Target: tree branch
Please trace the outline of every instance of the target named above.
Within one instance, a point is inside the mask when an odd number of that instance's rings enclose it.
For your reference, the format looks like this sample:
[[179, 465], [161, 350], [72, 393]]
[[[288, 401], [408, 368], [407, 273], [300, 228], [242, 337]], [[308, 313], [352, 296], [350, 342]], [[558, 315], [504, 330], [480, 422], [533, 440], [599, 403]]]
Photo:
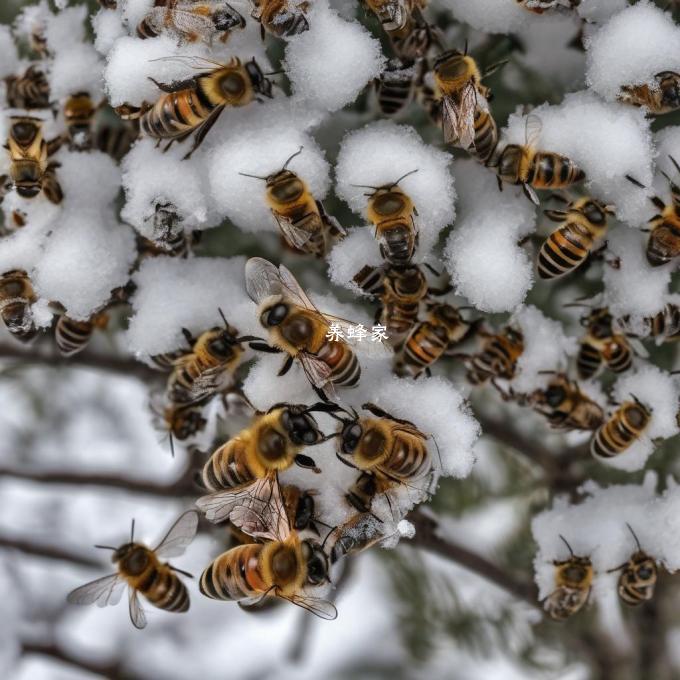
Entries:
[[100, 568], [102, 564], [99, 560], [92, 558], [71, 550], [57, 546], [43, 545], [22, 538], [0, 535], [0, 549], [5, 549], [16, 550], [25, 554], [39, 557], [69, 562], [86, 567]]
[[86, 350], [71, 357], [64, 357], [53, 351], [45, 351], [39, 346], [26, 348], [5, 343], [0, 343], [0, 359], [14, 360], [23, 364], [33, 364], [48, 365], [54, 367], [73, 367], [87, 368], [135, 377], [145, 382], [157, 382], [163, 378], [163, 374], [130, 357], [115, 357], [96, 354]]
[[146, 480], [126, 478], [108, 474], [84, 474], [55, 471], [49, 472], [0, 468], [0, 477], [10, 477], [45, 484], [57, 484], [83, 486], [100, 486], [125, 490], [136, 493], [166, 497], [190, 496], [196, 495], [197, 491], [193, 483], [193, 468], [189, 464], [184, 472], [173, 482], [166, 484], [161, 484]]
[[409, 542], [409, 544], [449, 559], [493, 583], [513, 596], [526, 602], [535, 608], [539, 608], [537, 589], [533, 583], [518, 581], [501, 568], [479, 555], [455, 543], [449, 539], [445, 539], [438, 535], [436, 521], [425, 515], [418, 509], [409, 514], [408, 518], [416, 528], [416, 534]]

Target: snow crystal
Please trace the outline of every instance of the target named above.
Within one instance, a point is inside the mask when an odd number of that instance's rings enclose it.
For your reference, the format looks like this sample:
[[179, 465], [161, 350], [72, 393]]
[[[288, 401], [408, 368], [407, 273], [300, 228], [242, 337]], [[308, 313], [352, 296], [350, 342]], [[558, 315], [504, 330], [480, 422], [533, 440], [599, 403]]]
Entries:
[[181, 330], [186, 328], [195, 335], [215, 326], [223, 325], [219, 312], [220, 307], [230, 323], [243, 334], [257, 334], [261, 330], [254, 313], [254, 305], [245, 295], [245, 284], [243, 276], [245, 258], [196, 258], [181, 260], [165, 257], [156, 257], [143, 262], [139, 270], [132, 277], [138, 288], [131, 300], [133, 312], [126, 335], [129, 348], [142, 358], [160, 353], [173, 351], [187, 345]]
[[521, 239], [533, 231], [536, 219], [535, 207], [514, 187], [505, 187], [500, 193], [494, 175], [472, 159], [455, 162], [454, 173], [457, 190], [460, 196], [459, 217], [445, 247], [444, 256], [458, 294], [465, 296], [477, 309], [488, 312], [511, 311], [521, 303], [533, 282], [533, 264], [525, 250], [518, 245]]
[[651, 410], [652, 416], [649, 425], [641, 437], [623, 452], [611, 458], [598, 458], [599, 461], [610, 466], [628, 471], [633, 471], [643, 468], [648, 458], [653, 452], [655, 447], [654, 440], [668, 438], [680, 432], [676, 419], [680, 394], [677, 382], [674, 377], [652, 365], [647, 364], [621, 376], [615, 384], [612, 396], [619, 404], [630, 400], [634, 397]]
[[313, 107], [334, 111], [354, 101], [365, 85], [380, 74], [385, 60], [381, 52], [380, 43], [362, 26], [357, 21], [347, 22], [322, 2], [317, 2], [308, 14], [310, 29], [289, 39], [285, 54], [286, 71], [293, 86], [293, 93]]
[[612, 264], [605, 263], [603, 274], [603, 281], [605, 285], [604, 298], [614, 317], [629, 315], [640, 317], [654, 315], [663, 308], [672, 273], [672, 264], [654, 268], [648, 263], [645, 252], [648, 235], [635, 230], [619, 227], [608, 232], [608, 252], [605, 259]]
[[524, 333], [524, 350], [517, 361], [516, 374], [510, 385], [517, 392], [526, 394], [536, 389], [544, 388], [552, 376], [541, 373], [547, 371], [564, 371], [567, 367], [568, 357], [577, 351], [576, 339], [565, 336], [561, 323], [548, 318], [536, 307], [530, 305], [521, 308], [512, 316], [511, 325], [516, 326]]
[[[632, 185], [625, 176], [630, 175], [646, 186], [651, 185], [653, 151], [649, 126], [643, 111], [620, 104], [604, 103], [591, 93], [579, 92], [567, 96], [559, 106], [542, 105], [531, 112], [542, 121], [542, 132], [536, 144], [538, 149], [562, 154], [574, 161], [586, 174], [585, 186], [596, 198], [615, 205], [617, 219], [636, 227], [645, 220], [648, 212], [647, 191], [640, 189], [633, 191]], [[525, 142], [525, 117], [514, 113], [508, 121], [508, 136], [511, 142], [521, 144]]]
[[230, 135], [229, 141], [215, 148], [211, 155], [209, 174], [210, 186], [215, 203], [234, 224], [246, 231], [276, 231], [278, 227], [266, 199], [266, 187], [264, 179], [246, 177], [242, 173], [264, 177], [279, 171], [287, 160], [301, 148], [302, 152], [290, 160], [288, 168], [304, 181], [314, 198], [321, 201], [326, 195], [330, 187], [329, 167], [322, 150], [310, 136], [299, 128], [283, 121], [265, 128], [253, 127], [238, 134]]
[[343, 140], [337, 162], [336, 171], [337, 183], [336, 192], [357, 215], [365, 216], [370, 190], [356, 185], [368, 185], [374, 187], [391, 184], [407, 173], [418, 170], [399, 182], [399, 186], [412, 200], [418, 213], [414, 220], [419, 233], [419, 253], [421, 258], [429, 252], [436, 242], [440, 230], [455, 219], [454, 203], [456, 196], [453, 181], [448, 168], [451, 157], [447, 154], [423, 143], [416, 131], [410, 127], [383, 121], [368, 125], [357, 131], [350, 132]]
[[175, 206], [178, 215], [182, 217], [182, 226], [186, 229], [200, 229], [209, 226], [208, 222], [207, 197], [205, 192], [203, 179], [192, 161], [181, 161], [183, 151], [178, 148], [172, 149], [165, 154], [159, 153], [152, 139], [140, 139], [122, 161], [123, 183], [126, 194], [126, 203], [121, 213], [121, 217], [132, 225], [145, 237], [153, 239], [153, 219], [156, 205], [171, 203]]
[[110, 299], [111, 290], [127, 283], [130, 269], [136, 254], [135, 241], [132, 231], [127, 227], [116, 222], [113, 216], [83, 209], [82, 204], [79, 209], [63, 215], [53, 233], [47, 240], [37, 265], [33, 280], [38, 295], [63, 304], [71, 318], [86, 319]]
[[587, 80], [592, 89], [609, 101], [615, 101], [623, 85], [653, 84], [655, 74], [664, 71], [680, 71], [680, 29], [675, 23], [671, 15], [647, 0], [643, 0], [615, 15], [587, 41]]

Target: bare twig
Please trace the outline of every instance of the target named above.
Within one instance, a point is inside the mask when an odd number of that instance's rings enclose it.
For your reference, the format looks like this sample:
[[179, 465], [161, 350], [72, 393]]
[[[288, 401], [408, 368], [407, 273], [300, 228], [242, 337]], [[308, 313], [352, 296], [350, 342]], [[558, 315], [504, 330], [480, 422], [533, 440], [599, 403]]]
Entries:
[[55, 471], [51, 472], [12, 469], [0, 467], [0, 477], [10, 477], [45, 484], [88, 486], [98, 486], [125, 490], [136, 493], [167, 497], [195, 496], [197, 492], [193, 482], [193, 468], [189, 465], [179, 477], [173, 483], [161, 484], [147, 480], [127, 478], [106, 474], [86, 474]]
[[414, 537], [408, 544], [413, 545], [451, 560], [491, 582], [512, 595], [528, 603], [534, 607], [538, 607], [538, 596], [534, 583], [518, 581], [504, 570], [481, 556], [454, 542], [449, 539], [445, 539], [438, 535], [436, 522], [416, 509], [407, 518], [416, 526], [416, 533]]
[[22, 653], [25, 655], [39, 655], [49, 657], [57, 661], [62, 662], [93, 674], [101, 676], [110, 680], [136, 680], [141, 677], [127, 670], [123, 671], [122, 664], [118, 661], [113, 661], [108, 663], [102, 662], [96, 662], [73, 654], [64, 650], [53, 643], [31, 642], [27, 641], [22, 644]]
[[69, 358], [61, 356], [49, 348], [44, 349], [39, 346], [26, 348], [5, 343], [0, 343], [0, 358], [15, 361], [22, 364], [35, 364], [64, 367], [74, 367], [87, 368], [135, 377], [146, 382], [157, 382], [163, 378], [163, 374], [129, 357], [118, 357], [99, 355], [86, 350]]
[[69, 562], [82, 566], [94, 568], [101, 567], [101, 561], [84, 555], [66, 548], [50, 545], [42, 545], [33, 541], [17, 537], [7, 536], [0, 535], [0, 549], [16, 550], [25, 554], [43, 558], [51, 559]]

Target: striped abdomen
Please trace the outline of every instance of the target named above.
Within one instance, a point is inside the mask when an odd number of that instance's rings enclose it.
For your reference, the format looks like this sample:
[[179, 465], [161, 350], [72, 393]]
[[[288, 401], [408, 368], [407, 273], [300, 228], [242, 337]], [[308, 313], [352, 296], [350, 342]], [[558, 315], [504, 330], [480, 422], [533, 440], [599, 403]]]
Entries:
[[190, 88], [184, 89], [162, 95], [152, 108], [143, 113], [140, 119], [141, 129], [152, 138], [161, 139], [172, 139], [187, 135], [204, 122], [217, 105], [210, 102], [199, 85], [196, 89]]
[[580, 344], [577, 360], [577, 368], [578, 376], [583, 379], [588, 379], [595, 375], [600, 368], [603, 358], [600, 350], [586, 340]]
[[468, 372], [468, 380], [474, 384], [481, 384], [490, 378], [496, 377], [510, 380], [514, 377], [516, 362], [523, 349], [523, 345], [513, 343], [504, 336], [495, 336], [489, 340], [482, 352], [472, 357], [470, 370]]
[[267, 587], [260, 573], [259, 564], [259, 558], [263, 546], [259, 544], [249, 544], [235, 547], [223, 553], [210, 563], [201, 575], [199, 587], [202, 594], [213, 599], [224, 600], [240, 600], [256, 596], [265, 592]]
[[376, 94], [379, 108], [382, 113], [388, 116], [392, 116], [396, 114], [406, 107], [412, 98], [413, 90], [413, 79], [411, 69], [404, 69], [393, 71], [386, 71], [375, 83]]
[[140, 575], [133, 578], [128, 577], [129, 584], [140, 592], [151, 604], [166, 611], [175, 612], [186, 612], [189, 608], [189, 595], [186, 587], [175, 573], [167, 565], [159, 564], [154, 558]]
[[418, 321], [418, 317], [420, 308], [420, 302], [412, 303], [407, 303], [396, 300], [387, 300], [384, 304], [381, 316], [381, 323], [386, 326], [388, 337], [400, 336], [409, 332]]
[[6, 86], [6, 97], [9, 108], [28, 109], [32, 109], [49, 108], [50, 103], [49, 101], [50, 95], [49, 84], [44, 74], [33, 66], [30, 66], [22, 77], [10, 76], [5, 78]]
[[158, 37], [160, 34], [155, 26], [151, 20], [151, 15], [147, 15], [137, 26], [136, 30], [136, 34], [138, 38], [143, 39], [150, 39]]
[[562, 276], [572, 271], [583, 263], [592, 248], [595, 236], [586, 225], [572, 220], [554, 231], [542, 245], [538, 257], [538, 272], [541, 278], [550, 279]]
[[386, 220], [376, 225], [376, 237], [379, 239], [381, 256], [391, 264], [398, 266], [408, 265], [415, 251], [417, 243], [417, 234], [412, 224], [399, 220]]
[[127, 154], [139, 134], [130, 127], [117, 127], [105, 125], [98, 128], [95, 133], [93, 146], [97, 149], [109, 155], [115, 160], [120, 160]]
[[676, 340], [680, 334], [680, 307], [673, 304], [667, 304], [663, 310], [654, 316], [645, 319], [645, 324], [647, 331], [647, 335], [651, 337], [662, 337], [666, 340]]
[[215, 450], [204, 466], [202, 473], [202, 480], [206, 489], [212, 492], [217, 492], [222, 490], [236, 487], [254, 480], [255, 476], [247, 464], [246, 453], [246, 443], [242, 436], [238, 435]]
[[449, 343], [447, 334], [426, 320], [417, 325], [411, 332], [406, 340], [402, 351], [401, 361], [411, 374], [416, 377], [440, 358], [447, 348]]
[[356, 355], [350, 346], [343, 342], [334, 342], [326, 341], [317, 352], [315, 356], [320, 360], [326, 363], [331, 369], [331, 374], [328, 381], [335, 385], [349, 387], [356, 385], [359, 381], [361, 374], [361, 369]]
[[432, 467], [430, 457], [423, 438], [410, 432], [397, 430], [394, 435], [395, 439], [389, 455], [381, 465], [390, 475], [403, 480], [418, 479], [429, 473]]
[[64, 356], [71, 356], [83, 350], [87, 345], [91, 337], [94, 330], [94, 325], [92, 321], [80, 321], [72, 319], [65, 315], [63, 315], [58, 318], [55, 328], [55, 340], [60, 353]]
[[660, 217], [653, 226], [647, 243], [646, 254], [649, 264], [653, 266], [661, 266], [669, 262], [680, 255], [680, 221], [675, 224]]
[[636, 606], [653, 598], [657, 578], [657, 567], [654, 559], [644, 552], [640, 550], [633, 555], [622, 571], [618, 584], [618, 593], [621, 599], [630, 606]]
[[541, 189], [554, 189], [566, 187], [581, 181], [585, 178], [585, 174], [575, 163], [565, 156], [550, 152], [537, 151], [532, 157], [529, 168], [526, 182], [536, 188]]
[[477, 106], [475, 113], [474, 124], [474, 138], [473, 145], [468, 151], [486, 165], [492, 158], [498, 144], [498, 131], [496, 122], [490, 112], [483, 109]]
[[594, 455], [602, 457], [613, 457], [623, 452], [639, 439], [651, 421], [651, 414], [647, 408], [636, 402], [626, 402], [612, 415], [610, 419], [597, 430], [591, 442], [591, 451]]
[[632, 352], [630, 346], [624, 336], [616, 335], [607, 343], [602, 350], [602, 356], [610, 369], [617, 373], [623, 372], [629, 369], [632, 364]]

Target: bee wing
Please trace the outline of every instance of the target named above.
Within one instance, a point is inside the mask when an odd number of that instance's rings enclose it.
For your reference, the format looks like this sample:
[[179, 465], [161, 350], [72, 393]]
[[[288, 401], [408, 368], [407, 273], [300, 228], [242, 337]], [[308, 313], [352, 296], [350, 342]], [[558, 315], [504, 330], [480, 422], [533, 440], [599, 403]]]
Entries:
[[462, 92], [460, 102], [457, 108], [457, 131], [458, 143], [463, 149], [467, 149], [473, 144], [475, 135], [474, 122], [474, 116], [477, 105], [477, 91], [472, 80], [465, 87]]
[[332, 620], [336, 619], [338, 614], [335, 606], [329, 601], [319, 598], [294, 594], [290, 596], [279, 596], [325, 620]]
[[163, 31], [165, 24], [165, 17], [168, 10], [164, 7], [152, 7], [146, 15], [145, 20], [157, 33]]
[[193, 382], [190, 392], [195, 401], [199, 401], [204, 397], [212, 394], [226, 385], [228, 373], [223, 365], [219, 365], [206, 370]]
[[272, 475], [251, 483], [199, 498], [196, 504], [206, 515], [208, 520], [216, 523], [229, 519], [233, 525], [253, 537], [268, 540], [282, 540], [290, 534], [290, 527], [287, 514], [276, 475]]
[[297, 355], [304, 371], [311, 384], [318, 388], [324, 388], [328, 382], [332, 372], [332, 370], [328, 364], [309, 353], [303, 351]]
[[445, 143], [452, 143], [458, 140], [459, 135], [458, 134], [458, 111], [456, 105], [450, 97], [444, 97], [442, 101], [442, 126], [444, 139]]
[[283, 291], [283, 286], [279, 270], [274, 264], [263, 258], [255, 257], [248, 260], [245, 267], [246, 290], [252, 301], [258, 304], [268, 297], [281, 294]]
[[293, 247], [299, 250], [304, 250], [304, 248], [311, 237], [311, 233], [302, 229], [295, 227], [290, 219], [278, 214], [272, 210], [272, 213], [286, 241]]
[[141, 606], [136, 589], [130, 588], [129, 593], [129, 610], [130, 618], [134, 626], [138, 629], [142, 629], [146, 627], [147, 621], [145, 613]]
[[284, 265], [279, 266], [280, 279], [285, 293], [288, 297], [292, 297], [295, 303], [309, 310], [315, 311], [323, 316], [312, 302], [299, 284], [294, 276]]
[[196, 33], [200, 35], [214, 33], [216, 29], [211, 18], [207, 15], [203, 15], [177, 8], [169, 10], [172, 17], [172, 23], [177, 30], [183, 33]]
[[194, 510], [189, 510], [182, 514], [171, 527], [165, 536], [154, 550], [158, 558], [171, 558], [181, 556], [192, 541], [196, 533], [198, 525], [198, 513]]
[[627, 340], [631, 347], [637, 355], [644, 359], [649, 358], [649, 353], [640, 340], [636, 338], [632, 338], [628, 337]]
[[317, 206], [323, 222], [334, 236], [346, 236], [347, 232], [337, 219], [327, 213], [321, 201], [316, 201]]
[[540, 118], [534, 114], [529, 114], [526, 119], [525, 124], [525, 144], [530, 147], [535, 146], [541, 134], [542, 128], [542, 123]]
[[112, 606], [118, 603], [122, 594], [125, 581], [116, 573], [92, 581], [70, 592], [67, 597], [67, 602], [74, 604], [83, 605], [96, 603], [98, 607]]

